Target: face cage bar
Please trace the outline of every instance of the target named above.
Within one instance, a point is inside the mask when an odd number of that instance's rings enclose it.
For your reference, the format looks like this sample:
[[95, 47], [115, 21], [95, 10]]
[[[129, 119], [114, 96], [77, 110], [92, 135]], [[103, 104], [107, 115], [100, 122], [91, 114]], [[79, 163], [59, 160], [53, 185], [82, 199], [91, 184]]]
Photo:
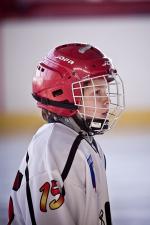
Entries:
[[[81, 116], [81, 117], [85, 119], [90, 117], [91, 119], [91, 124], [90, 126], [96, 122], [93, 122], [97, 119], [103, 119], [104, 121], [101, 127], [99, 132], [100, 132], [104, 133], [105, 129], [104, 128], [107, 123], [108, 125], [108, 129], [106, 130], [110, 130], [116, 123], [125, 107], [124, 90], [123, 82], [118, 74], [105, 74], [107, 75], [92, 77], [94, 78], [87, 78], [77, 82], [72, 83], [72, 90], [74, 102], [75, 105], [79, 107], [78, 112]], [[103, 98], [106, 97], [110, 100], [108, 107], [98, 107], [97, 104], [97, 99], [99, 98]], [[96, 87], [106, 87], [107, 91], [107, 94], [102, 96], [97, 96], [96, 93]], [[105, 118], [101, 117], [102, 118], [97, 118], [96, 115], [97, 110], [104, 110], [104, 109], [108, 110], [107, 116]], [[83, 100], [86, 98], [93, 98], [94, 100], [94, 106], [90, 106], [85, 105], [85, 101]], [[92, 88], [93, 90], [93, 96], [84, 96], [84, 92], [85, 88]], [[94, 80], [99, 79], [101, 79], [100, 78], [104, 80], [105, 84], [97, 85], [94, 84]], [[94, 111], [91, 116], [86, 113], [86, 108], [93, 109], [94, 109]], [[79, 91], [82, 95], [75, 95], [75, 91]], [[80, 104], [76, 102], [76, 98], [77, 99], [81, 98]], [[108, 77], [112, 79], [109, 83], [107, 80]], [[83, 112], [80, 112], [80, 107], [83, 107]], [[86, 83], [90, 83], [90, 85], [83, 85]], [[109, 120], [109, 125], [108, 123]]]

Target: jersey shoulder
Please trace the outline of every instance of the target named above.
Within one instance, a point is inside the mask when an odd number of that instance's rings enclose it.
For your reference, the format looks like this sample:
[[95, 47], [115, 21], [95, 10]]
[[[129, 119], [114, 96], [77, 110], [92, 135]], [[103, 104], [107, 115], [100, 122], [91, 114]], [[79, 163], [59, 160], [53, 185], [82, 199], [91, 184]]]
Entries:
[[30, 170], [34, 173], [41, 173], [45, 171], [51, 171], [58, 170], [62, 171], [64, 165], [66, 161], [70, 151], [72, 145], [74, 140], [78, 134], [74, 131], [62, 124], [58, 123], [49, 123], [51, 124], [46, 124], [41, 127], [36, 133], [33, 137], [28, 149], [29, 159]]

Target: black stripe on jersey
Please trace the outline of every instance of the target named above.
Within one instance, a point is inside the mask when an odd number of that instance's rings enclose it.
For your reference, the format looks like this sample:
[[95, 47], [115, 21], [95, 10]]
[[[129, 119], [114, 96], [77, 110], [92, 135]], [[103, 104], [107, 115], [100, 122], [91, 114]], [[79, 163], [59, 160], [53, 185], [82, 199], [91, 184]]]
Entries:
[[[79, 133], [79, 134], [74, 141], [70, 150], [70, 152], [67, 160], [65, 166], [61, 175], [63, 181], [63, 183], [66, 178], [69, 172], [75, 156], [77, 150], [80, 143], [83, 138], [82, 133]], [[64, 195], [65, 193], [64, 187], [63, 186], [63, 190], [62, 188]]]
[[92, 144], [94, 145], [95, 149], [94, 150], [99, 153], [97, 144], [94, 138], [93, 139]]
[[104, 157], [105, 169], [106, 171], [106, 164], [107, 166], [106, 161], [106, 157], [104, 153]]
[[[93, 142], [91, 143], [95, 146], [96, 152], [100, 153], [99, 152], [98, 147], [96, 142], [94, 138], [93, 137]], [[106, 156], [104, 154], [104, 159], [105, 171], [106, 169]]]
[[34, 211], [32, 200], [30, 188], [29, 183], [29, 171], [28, 166], [29, 156], [27, 151], [26, 160], [27, 165], [25, 170], [26, 184], [26, 188], [27, 200], [30, 214], [30, 218], [31, 218], [32, 225], [36, 225], [36, 223]]
[[107, 202], [105, 204], [105, 210], [106, 220], [106, 224], [108, 225], [112, 225], [111, 217], [110, 204], [111, 203]]

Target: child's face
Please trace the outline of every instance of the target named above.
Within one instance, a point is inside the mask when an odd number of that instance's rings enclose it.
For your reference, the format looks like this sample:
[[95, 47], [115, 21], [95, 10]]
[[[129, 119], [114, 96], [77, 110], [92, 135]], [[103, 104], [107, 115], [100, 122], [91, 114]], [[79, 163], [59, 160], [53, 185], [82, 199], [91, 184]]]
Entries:
[[87, 117], [89, 117], [100, 118], [105, 119], [108, 113], [109, 109], [110, 100], [108, 94], [108, 87], [106, 79], [102, 78], [96, 78], [98, 79], [93, 79], [93, 83], [91, 80], [88, 84], [87, 87], [83, 88], [83, 103], [82, 101], [83, 106], [80, 107], [79, 112], [83, 114]]

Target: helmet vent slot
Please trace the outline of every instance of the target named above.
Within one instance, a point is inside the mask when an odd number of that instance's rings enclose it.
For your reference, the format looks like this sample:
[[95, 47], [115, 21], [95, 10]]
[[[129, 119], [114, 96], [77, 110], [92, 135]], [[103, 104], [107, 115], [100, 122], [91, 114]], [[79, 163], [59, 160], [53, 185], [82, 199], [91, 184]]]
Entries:
[[39, 71], [44, 72], [45, 69], [43, 67], [39, 66], [38, 65], [38, 70], [41, 70]]
[[63, 90], [61, 89], [59, 89], [52, 92], [52, 93], [54, 97], [56, 97], [63, 94]]

